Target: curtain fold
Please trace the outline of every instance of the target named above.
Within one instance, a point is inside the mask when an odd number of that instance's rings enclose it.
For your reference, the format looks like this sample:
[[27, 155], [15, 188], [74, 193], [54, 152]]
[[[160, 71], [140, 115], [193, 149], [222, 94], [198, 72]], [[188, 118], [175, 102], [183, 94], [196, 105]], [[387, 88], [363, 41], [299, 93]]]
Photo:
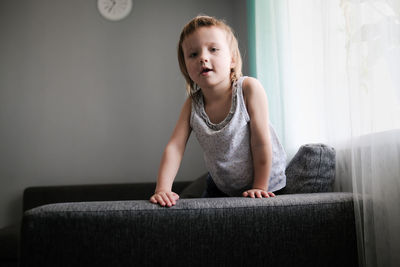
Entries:
[[250, 40], [249, 44], [250, 50], [250, 75], [257, 77], [264, 87], [268, 97], [269, 110], [273, 110], [269, 115], [270, 121], [283, 144], [286, 142], [284, 127], [283, 98], [282, 91], [277, 88], [286, 87], [286, 82], [283, 78], [284, 74], [290, 75], [285, 72], [284, 66], [280, 63], [286, 60], [285, 49], [285, 45], [289, 43], [284, 40], [286, 36], [279, 31], [287, 26], [286, 20], [277, 18], [285, 17], [284, 0], [281, 4], [274, 1], [248, 1], [248, 13], [249, 35]]
[[253, 75], [260, 79], [266, 90], [269, 100], [270, 118], [281, 138], [290, 159], [301, 144], [321, 142], [334, 146], [337, 152], [335, 189], [339, 191], [352, 191], [354, 196], [360, 266], [398, 266], [400, 260], [400, 79], [400, 0], [332, 0], [328, 1], [316, 0], [250, 0], [247, 8], [253, 8], [252, 15], [253, 24], [248, 24], [253, 34], [249, 40], [249, 47], [255, 49], [250, 64], [255, 66]]

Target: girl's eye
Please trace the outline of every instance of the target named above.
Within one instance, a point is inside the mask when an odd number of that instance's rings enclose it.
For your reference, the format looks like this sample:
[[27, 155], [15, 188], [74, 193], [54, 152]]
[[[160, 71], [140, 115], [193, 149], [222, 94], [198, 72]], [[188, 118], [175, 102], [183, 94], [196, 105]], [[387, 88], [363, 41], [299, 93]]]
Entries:
[[211, 52], [215, 52], [219, 50], [220, 49], [218, 49], [214, 47], [213, 46], [210, 50]]
[[197, 53], [193, 52], [195, 53], [190, 53], [189, 56], [191, 58], [193, 58], [197, 56]]

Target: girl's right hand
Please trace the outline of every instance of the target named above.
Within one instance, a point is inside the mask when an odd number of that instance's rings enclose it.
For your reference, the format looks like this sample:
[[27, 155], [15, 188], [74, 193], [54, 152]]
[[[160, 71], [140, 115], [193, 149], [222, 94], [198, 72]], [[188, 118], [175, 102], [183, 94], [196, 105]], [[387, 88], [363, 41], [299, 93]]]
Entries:
[[159, 205], [165, 207], [165, 206], [170, 207], [175, 205], [177, 200], [179, 199], [179, 195], [171, 191], [161, 191], [159, 192], [155, 192], [153, 196], [150, 198], [150, 202], [155, 203], [153, 204], [159, 203]]

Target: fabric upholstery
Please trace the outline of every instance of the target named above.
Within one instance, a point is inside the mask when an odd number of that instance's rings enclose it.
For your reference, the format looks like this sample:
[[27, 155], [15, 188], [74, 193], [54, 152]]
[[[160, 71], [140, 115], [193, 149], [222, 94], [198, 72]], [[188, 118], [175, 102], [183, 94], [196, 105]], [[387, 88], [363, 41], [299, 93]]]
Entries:
[[357, 266], [357, 258], [352, 193], [322, 193], [313, 194], [283, 195], [267, 199], [234, 198], [198, 199], [182, 199], [172, 208], [164, 208], [146, 201], [121, 201], [53, 204], [39, 207], [25, 213], [22, 228], [22, 266], [154, 266], [158, 265], [169, 266], [264, 266], [268, 265], [285, 266]]
[[307, 193], [328, 192], [333, 191], [333, 186], [335, 178], [335, 156], [336, 154], [334, 148], [328, 146], [323, 144], [308, 144], [300, 147], [300, 149], [289, 163], [286, 169], [286, 177], [287, 181], [286, 186], [282, 193], [285, 194]]

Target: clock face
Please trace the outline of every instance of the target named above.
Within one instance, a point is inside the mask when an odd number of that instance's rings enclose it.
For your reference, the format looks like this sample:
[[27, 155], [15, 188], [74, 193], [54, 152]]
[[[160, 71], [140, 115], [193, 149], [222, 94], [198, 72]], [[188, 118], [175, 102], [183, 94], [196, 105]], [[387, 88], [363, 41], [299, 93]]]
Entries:
[[101, 15], [107, 19], [114, 21], [120, 20], [128, 16], [131, 11], [132, 7], [132, 0], [98, 0], [97, 3], [98, 9]]

